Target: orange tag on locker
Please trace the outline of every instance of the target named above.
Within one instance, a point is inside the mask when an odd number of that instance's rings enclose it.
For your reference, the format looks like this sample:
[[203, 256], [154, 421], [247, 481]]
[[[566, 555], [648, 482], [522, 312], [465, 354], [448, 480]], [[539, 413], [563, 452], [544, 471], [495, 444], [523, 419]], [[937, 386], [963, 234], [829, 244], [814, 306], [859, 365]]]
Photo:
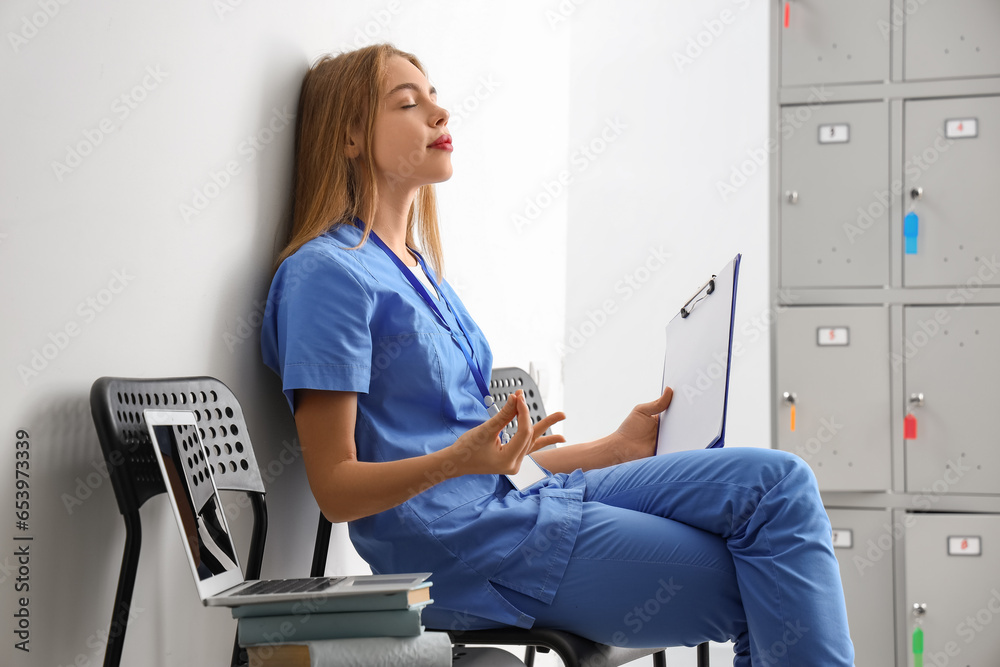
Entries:
[[912, 413], [908, 413], [904, 419], [904, 440], [913, 440], [917, 439], [917, 421], [916, 416]]
[[796, 408], [794, 402], [790, 407], [790, 430], [794, 432], [795, 431], [796, 413]]

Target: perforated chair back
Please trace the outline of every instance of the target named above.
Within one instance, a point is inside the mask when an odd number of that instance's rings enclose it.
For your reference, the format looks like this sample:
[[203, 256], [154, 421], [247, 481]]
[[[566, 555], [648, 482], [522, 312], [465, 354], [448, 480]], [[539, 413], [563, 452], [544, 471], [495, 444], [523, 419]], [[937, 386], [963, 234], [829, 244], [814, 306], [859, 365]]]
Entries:
[[[197, 426], [207, 454], [191, 446], [191, 457], [184, 462], [185, 473], [205, 481], [209, 466], [219, 490], [246, 492], [252, 501], [254, 521], [246, 574], [247, 579], [259, 579], [267, 525], [265, 490], [240, 405], [231, 390], [218, 379], [203, 376], [155, 379], [101, 377], [92, 386], [90, 396], [92, 414], [118, 506], [126, 525], [126, 540], [104, 663], [105, 667], [117, 667], [120, 662], [141, 544], [139, 508], [150, 498], [166, 491], [143, 415], [144, 409], [189, 410], [195, 413]], [[233, 665], [243, 664], [243, 653], [234, 642]]]
[[[501, 406], [508, 400], [509, 396], [519, 389], [523, 389], [525, 398], [533, 424], [544, 418], [546, 414], [536, 382], [525, 370], [516, 367], [493, 368], [489, 387], [490, 393], [497, 405]], [[513, 436], [517, 429], [517, 417], [505, 428], [509, 435]]]

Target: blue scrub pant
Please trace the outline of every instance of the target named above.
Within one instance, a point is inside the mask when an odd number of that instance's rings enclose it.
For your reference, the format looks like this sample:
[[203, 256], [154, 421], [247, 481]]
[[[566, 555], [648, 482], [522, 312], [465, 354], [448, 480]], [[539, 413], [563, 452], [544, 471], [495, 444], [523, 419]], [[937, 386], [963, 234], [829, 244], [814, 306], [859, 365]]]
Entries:
[[757, 448], [725, 448], [674, 453], [587, 472], [581, 529], [569, 565], [551, 605], [502, 587], [497, 588], [513, 605], [536, 618], [536, 626], [567, 630], [599, 642], [630, 647], [692, 646], [705, 641], [735, 641], [734, 667], [854, 665], [854, 658], [838, 565], [832, 547], [831, 526], [821, 501], [814, 475], [801, 458], [782, 451]]

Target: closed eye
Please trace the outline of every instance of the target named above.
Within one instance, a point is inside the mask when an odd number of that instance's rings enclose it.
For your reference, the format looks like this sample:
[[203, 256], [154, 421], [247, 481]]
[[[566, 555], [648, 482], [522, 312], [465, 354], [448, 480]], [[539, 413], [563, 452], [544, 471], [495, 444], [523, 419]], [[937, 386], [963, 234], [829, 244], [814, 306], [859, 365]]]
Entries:
[[411, 104], [409, 105], [405, 105], [402, 107], [400, 107], [406, 109], [409, 108], [415, 107], [418, 105], [416, 104]]

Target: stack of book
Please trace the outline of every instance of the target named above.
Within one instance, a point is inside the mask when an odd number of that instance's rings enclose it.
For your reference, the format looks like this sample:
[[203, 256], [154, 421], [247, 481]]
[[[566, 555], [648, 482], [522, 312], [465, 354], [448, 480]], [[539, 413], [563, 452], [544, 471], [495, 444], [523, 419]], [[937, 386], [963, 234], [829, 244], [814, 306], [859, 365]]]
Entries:
[[431, 602], [429, 582], [423, 582], [411, 588], [390, 593], [376, 593], [322, 598], [314, 601], [282, 602], [234, 607], [231, 612], [238, 622], [237, 634], [240, 645], [246, 647], [250, 667], [308, 667], [312, 664], [351, 665], [415, 665], [421, 667], [451, 666], [451, 643], [446, 633], [425, 632], [421, 620], [421, 609]]

